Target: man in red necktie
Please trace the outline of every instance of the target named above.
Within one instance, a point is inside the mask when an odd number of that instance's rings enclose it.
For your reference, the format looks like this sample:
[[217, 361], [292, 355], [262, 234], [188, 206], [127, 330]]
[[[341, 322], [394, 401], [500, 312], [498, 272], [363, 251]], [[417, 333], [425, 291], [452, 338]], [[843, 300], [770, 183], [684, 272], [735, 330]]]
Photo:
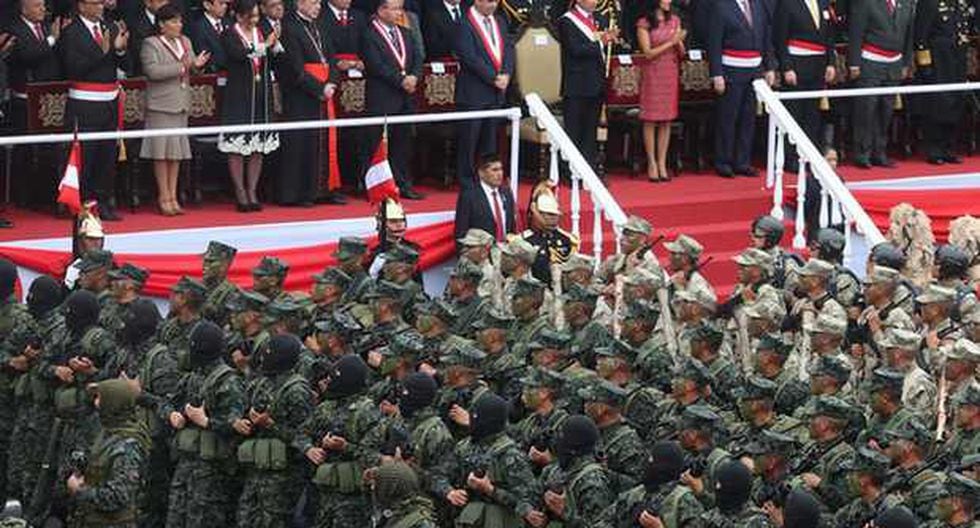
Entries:
[[491, 234], [498, 243], [505, 242], [508, 234], [516, 232], [516, 226], [514, 210], [514, 199], [509, 187], [504, 184], [504, 166], [498, 155], [484, 155], [476, 165], [476, 171], [479, 181], [475, 188], [463, 189], [457, 201], [455, 224], [455, 236], [457, 240], [463, 238], [469, 229], [476, 228]]

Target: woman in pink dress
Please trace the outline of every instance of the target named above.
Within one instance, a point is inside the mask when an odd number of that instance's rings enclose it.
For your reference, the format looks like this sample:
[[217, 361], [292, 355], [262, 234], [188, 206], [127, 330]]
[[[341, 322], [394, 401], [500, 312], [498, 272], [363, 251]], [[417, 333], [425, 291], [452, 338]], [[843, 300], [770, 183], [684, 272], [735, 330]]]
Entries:
[[646, 60], [643, 64], [640, 103], [640, 118], [643, 122], [643, 138], [648, 160], [648, 178], [655, 182], [667, 181], [669, 177], [666, 160], [669, 147], [671, 122], [678, 116], [680, 62], [685, 53], [683, 42], [688, 32], [681, 27], [680, 18], [671, 12], [671, 0], [658, 0], [656, 5], [637, 21], [637, 37], [640, 49]]

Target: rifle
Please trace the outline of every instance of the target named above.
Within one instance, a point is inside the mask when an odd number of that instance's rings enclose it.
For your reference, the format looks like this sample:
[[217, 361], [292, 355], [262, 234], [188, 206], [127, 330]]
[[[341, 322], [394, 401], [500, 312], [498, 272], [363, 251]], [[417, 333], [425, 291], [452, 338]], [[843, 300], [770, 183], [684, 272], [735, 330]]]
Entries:
[[818, 463], [822, 456], [829, 452], [841, 444], [847, 441], [847, 437], [843, 432], [840, 436], [821, 450], [819, 444], [813, 443], [811, 449], [806, 449], [796, 458], [791, 463], [788, 468], [788, 474], [793, 475], [798, 475], [811, 469]]
[[929, 458], [919, 467], [903, 476], [901, 468], [897, 468], [889, 472], [890, 481], [882, 488], [882, 495], [905, 489], [918, 476], [928, 470], [945, 465], [951, 457], [952, 453], [946, 450], [942, 450]]
[[615, 281], [614, 290], [614, 301], [612, 321], [613, 330], [613, 334], [616, 339], [620, 338], [622, 330], [622, 325], [621, 321], [624, 295], [624, 279], [622, 275], [616, 275], [614, 281]]
[[561, 298], [562, 294], [562, 277], [561, 264], [557, 263], [552, 263], [551, 268], [553, 303], [552, 307], [553, 311], [553, 323], [556, 330], [560, 331], [564, 329], [565, 323], [563, 309], [563, 302]]
[[26, 517], [31, 526], [45, 526], [51, 516], [52, 504], [52, 496], [57, 485], [60, 452], [62, 438], [64, 434], [65, 424], [61, 418], [56, 418], [47, 444], [44, 457], [42, 461], [40, 476], [35, 486], [32, 500], [26, 512]]
[[940, 368], [941, 373], [938, 385], [937, 402], [937, 422], [935, 436], [935, 442], [941, 442], [945, 434], [946, 423], [947, 419], [946, 400], [948, 389], [948, 382], [946, 372], [946, 368], [947, 362], [944, 353], [941, 361], [942, 361]]

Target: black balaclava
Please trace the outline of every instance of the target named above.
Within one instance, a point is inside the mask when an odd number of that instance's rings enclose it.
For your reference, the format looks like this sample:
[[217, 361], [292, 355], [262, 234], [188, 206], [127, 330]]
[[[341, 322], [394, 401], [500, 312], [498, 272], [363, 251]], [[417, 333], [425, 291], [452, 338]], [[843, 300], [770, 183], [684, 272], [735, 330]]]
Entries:
[[784, 524], [785, 528], [817, 528], [820, 520], [821, 503], [812, 493], [802, 488], [797, 488], [790, 492], [786, 500], [784, 510]]
[[17, 270], [15, 265], [8, 260], [0, 258], [0, 302], [5, 302], [14, 292], [17, 275]]
[[302, 346], [299, 340], [295, 335], [289, 334], [282, 334], [271, 337], [268, 350], [261, 360], [261, 370], [264, 375], [271, 376], [287, 372], [293, 369], [298, 361]]
[[197, 323], [191, 333], [190, 339], [189, 354], [191, 365], [195, 368], [207, 365], [220, 358], [224, 348], [224, 333], [217, 325], [209, 321], [202, 321]]
[[435, 400], [437, 392], [437, 385], [435, 380], [430, 376], [420, 372], [416, 372], [411, 374], [404, 379], [401, 397], [398, 403], [400, 413], [405, 417], [410, 417], [419, 410], [431, 405]]
[[504, 431], [509, 414], [508, 403], [498, 395], [488, 392], [479, 397], [470, 411], [471, 416], [470, 435], [473, 440], [477, 441]]
[[64, 289], [61, 283], [52, 277], [45, 275], [35, 279], [30, 288], [27, 300], [28, 309], [30, 313], [36, 320], [46, 315], [59, 306], [64, 299]]
[[330, 380], [327, 387], [328, 393], [334, 397], [341, 398], [353, 395], [362, 391], [366, 385], [368, 371], [368, 367], [359, 355], [353, 354], [348, 354], [341, 357], [330, 370]]
[[915, 515], [905, 506], [895, 506], [883, 512], [875, 519], [874, 526], [881, 528], [916, 528], [918, 525]]
[[652, 447], [644, 475], [643, 483], [648, 490], [654, 490], [666, 483], [677, 480], [680, 476], [684, 469], [685, 457], [683, 449], [676, 441], [658, 441]]
[[122, 334], [123, 341], [128, 344], [139, 344], [155, 335], [158, 326], [161, 320], [161, 317], [155, 303], [147, 299], [138, 299], [132, 303], [125, 319]]
[[79, 290], [72, 293], [65, 302], [65, 320], [67, 328], [71, 333], [77, 337], [81, 337], [81, 333], [98, 323], [100, 312], [100, 306], [95, 294], [86, 290]]
[[594, 422], [588, 417], [584, 415], [573, 415], [565, 420], [556, 447], [559, 464], [562, 469], [567, 469], [576, 458], [594, 453], [595, 447], [599, 439], [599, 432]]
[[715, 492], [719, 509], [724, 513], [733, 513], [739, 511], [749, 499], [752, 486], [752, 476], [750, 471], [741, 461], [733, 460], [723, 464], [717, 471]]

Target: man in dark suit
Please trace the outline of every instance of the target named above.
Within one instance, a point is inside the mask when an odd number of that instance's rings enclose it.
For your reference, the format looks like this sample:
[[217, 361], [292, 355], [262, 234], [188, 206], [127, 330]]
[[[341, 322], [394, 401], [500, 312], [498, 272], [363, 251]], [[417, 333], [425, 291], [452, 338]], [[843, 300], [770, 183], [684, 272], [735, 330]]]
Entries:
[[[365, 32], [362, 47], [366, 78], [366, 105], [369, 114], [376, 116], [394, 115], [412, 113], [415, 109], [414, 98], [422, 72], [423, 59], [407, 30], [396, 24], [404, 14], [403, 0], [381, 0], [379, 4], [369, 30]], [[411, 177], [408, 172], [408, 163], [410, 156], [410, 129], [403, 125], [388, 126], [389, 161], [402, 197], [409, 199], [423, 199], [423, 195], [413, 189]], [[372, 146], [369, 156], [373, 154], [375, 145], [380, 142], [381, 128], [372, 131], [372, 139], [366, 143]]]
[[558, 28], [562, 51], [561, 88], [563, 99], [563, 113], [565, 129], [590, 165], [597, 167], [598, 158], [597, 141], [597, 128], [599, 123], [600, 111], [605, 92], [605, 68], [604, 47], [615, 41], [618, 32], [606, 30], [608, 24], [604, 17], [596, 13], [597, 0], [577, 0], [574, 6], [559, 19]]
[[[320, 0], [298, 0], [295, 12], [288, 14], [283, 22], [282, 42], [285, 50], [284, 59], [277, 62], [283, 97], [283, 110], [288, 121], [326, 119], [324, 103], [334, 96], [336, 71], [332, 71], [330, 59], [332, 52], [321, 34], [318, 22], [321, 7]], [[278, 180], [278, 196], [280, 205], [312, 206], [319, 193], [321, 176], [328, 165], [328, 153], [323, 151], [324, 139], [328, 132], [324, 130], [311, 131], [291, 131], [284, 133], [282, 171]], [[335, 204], [342, 204], [347, 202], [339, 193], [326, 188], [325, 201]]]
[[[506, 103], [506, 92], [514, 72], [514, 49], [507, 33], [504, 20], [496, 14], [497, 1], [493, 0], [475, 0], [473, 6], [463, 13], [454, 50], [461, 66], [455, 84], [455, 102], [457, 111], [488, 110], [502, 108]], [[463, 189], [472, 188], [476, 183], [473, 168], [476, 157], [496, 152], [497, 133], [499, 122], [491, 120], [471, 120], [462, 122], [458, 125], [457, 162], [457, 176]]]
[[[834, 47], [834, 30], [831, 22], [828, 0], [780, 0], [775, 7], [773, 30], [774, 49], [783, 78], [782, 88], [787, 91], [800, 90], [821, 90], [834, 80], [836, 73], [836, 55]], [[808, 100], [788, 101], [787, 105], [805, 133], [818, 148], [822, 148], [821, 119], [818, 98]], [[795, 153], [786, 155], [790, 162], [787, 167], [791, 172], [796, 172]]]
[[755, 176], [758, 171], [751, 166], [751, 157], [755, 123], [756, 101], [751, 82], [762, 74], [770, 85], [774, 82], [775, 61], [772, 52], [770, 17], [763, 0], [713, 0], [714, 5], [708, 35], [708, 56], [711, 76], [715, 91], [721, 97], [716, 103], [714, 168], [721, 177], [730, 178], [737, 174], [745, 176]]
[[[54, 47], [60, 34], [63, 19], [57, 19], [49, 26], [45, 21], [46, 9], [44, 0], [21, 0], [20, 5], [20, 16], [12, 21], [7, 31], [14, 38], [8, 61], [9, 82], [11, 90], [11, 118], [15, 133], [24, 135], [27, 131], [27, 104], [26, 83], [61, 80], [60, 64]], [[48, 205], [52, 203], [56, 186], [55, 171], [48, 156], [49, 149], [26, 145], [14, 147], [12, 174], [22, 176], [14, 187], [17, 203], [21, 205]], [[29, 168], [32, 150], [42, 163], [41, 167]]]
[[[894, 86], [908, 76], [912, 58], [912, 27], [915, 2], [911, 0], [865, 0], [852, 3], [849, 24], [848, 64], [850, 77], [856, 88]], [[887, 158], [887, 132], [892, 116], [895, 95], [862, 98], [853, 105], [852, 121], [854, 130], [855, 165], [864, 168], [875, 166], [893, 167], [895, 163]]]
[[428, 61], [441, 61], [454, 56], [454, 46], [457, 32], [464, 15], [466, 8], [460, 0], [439, 0], [439, 2], [428, 6], [423, 24], [423, 31]]
[[480, 229], [493, 235], [498, 243], [505, 242], [507, 234], [516, 232], [515, 202], [510, 188], [504, 185], [504, 171], [503, 164], [499, 156], [492, 154], [481, 158], [476, 167], [480, 184], [461, 191], [456, 204], [455, 225], [455, 239], [459, 240], [465, 236], [467, 231], [472, 228]]
[[285, 6], [283, 0], [263, 0], [260, 5], [261, 16], [260, 23], [260, 29], [263, 34], [267, 35], [274, 31], [282, 34], [283, 20], [285, 16]]
[[203, 4], [204, 10], [201, 16], [192, 23], [189, 33], [195, 52], [199, 53], [205, 51], [210, 52], [211, 58], [205, 67], [206, 71], [210, 73], [226, 71], [227, 56], [221, 41], [221, 36], [225, 29], [232, 25], [226, 18], [228, 7], [228, 0], [204, 0]]
[[129, 55], [130, 59], [126, 72], [131, 77], [142, 76], [142, 68], [140, 56], [143, 40], [157, 33], [156, 26], [156, 11], [165, 4], [170, 2], [166, 0], [142, 0], [143, 9], [130, 14], [126, 17], [126, 23], [131, 35], [130, 44], [132, 51]]
[[[363, 76], [364, 66], [361, 56], [362, 37], [370, 28], [370, 19], [364, 12], [351, 8], [351, 0], [328, 0], [322, 10], [320, 21], [322, 32], [334, 54], [332, 58], [341, 79], [346, 77], [354, 79]], [[365, 129], [356, 127], [350, 127], [337, 130], [340, 156], [339, 161], [343, 182], [358, 188], [363, 188], [362, 176], [365, 170], [361, 163], [365, 155], [364, 148]]]
[[[78, 14], [62, 32], [60, 43], [62, 66], [70, 85], [66, 107], [66, 122], [70, 127], [76, 124], [80, 132], [115, 130], [119, 125], [117, 69], [125, 67], [128, 59], [127, 54], [129, 34], [123, 24], [106, 25], [102, 20], [103, 4], [79, 0], [76, 4]], [[116, 141], [90, 141], [83, 143], [83, 168], [79, 183], [83, 200], [97, 199], [102, 220], [115, 221], [122, 219], [115, 210], [113, 193], [116, 162]]]

